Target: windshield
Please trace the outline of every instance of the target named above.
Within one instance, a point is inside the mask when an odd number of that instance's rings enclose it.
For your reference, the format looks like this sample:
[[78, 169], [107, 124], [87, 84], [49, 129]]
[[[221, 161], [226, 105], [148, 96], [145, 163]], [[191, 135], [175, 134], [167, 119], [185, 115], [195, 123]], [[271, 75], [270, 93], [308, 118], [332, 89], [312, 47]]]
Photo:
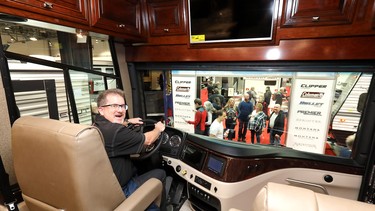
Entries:
[[[223, 127], [223, 134], [216, 141], [225, 141], [235, 144], [250, 144], [273, 145], [313, 153], [350, 158], [353, 144], [360, 120], [368, 88], [372, 78], [372, 73], [352, 72], [261, 72], [229, 71], [224, 73], [220, 71], [181, 71], [176, 70], [164, 73], [166, 86], [160, 86], [160, 81], [152, 85], [152, 72], [143, 77], [151, 81], [150, 87], [147, 92], [166, 91], [163, 106], [158, 106], [165, 111], [167, 125], [192, 133], [197, 133], [196, 115], [200, 107], [204, 108], [210, 117], [210, 121], [205, 120], [206, 128], [202, 135], [210, 136], [210, 125], [218, 118], [215, 114], [220, 110], [226, 112], [225, 118], [221, 123]], [[260, 112], [264, 114], [264, 125], [254, 127], [255, 121], [259, 121]], [[201, 105], [197, 105], [194, 100], [201, 99]], [[246, 109], [248, 102], [252, 104], [251, 108]], [[158, 79], [163, 74], [157, 73]]]

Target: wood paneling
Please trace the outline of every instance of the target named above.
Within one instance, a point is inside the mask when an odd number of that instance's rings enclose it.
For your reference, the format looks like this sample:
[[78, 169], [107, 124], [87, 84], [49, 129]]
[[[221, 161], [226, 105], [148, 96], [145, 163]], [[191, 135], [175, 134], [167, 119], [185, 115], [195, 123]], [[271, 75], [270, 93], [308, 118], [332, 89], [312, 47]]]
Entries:
[[290, 60], [347, 60], [370, 59], [375, 59], [375, 48], [370, 46], [375, 46], [375, 36], [363, 36], [361, 37], [342, 37], [338, 38], [304, 39], [282, 40], [278, 46], [239, 47], [217, 48], [203, 48], [205, 49], [190, 48], [186, 45], [141, 46], [133, 47], [128, 47], [126, 53], [126, 57], [129, 62], [191, 62], [195, 61], [206, 62], [215, 61], [219, 62], [230, 61], [264, 61], [281, 60], [285, 61]]
[[[375, 29], [374, 0], [354, 0], [344, 1], [334, 0], [330, 1], [326, 0], [313, 1], [307, 0], [278, 0], [279, 11], [276, 23], [275, 38], [272, 43], [256, 42], [246, 42], [218, 43], [202, 45], [203, 44], [189, 44], [189, 35], [173, 36], [161, 36], [157, 39], [149, 37], [149, 42], [141, 45], [127, 47], [127, 61], [132, 62], [206, 62], [215, 61], [219, 62], [232, 61], [263, 61], [278, 60], [282, 61], [289, 60], [344, 60], [375, 59], [375, 51], [371, 46], [375, 46]], [[313, 17], [319, 17], [318, 21], [312, 21]]]
[[[29, 0], [0, 0], [0, 4], [9, 7], [16, 8], [21, 11], [28, 11], [46, 16], [48, 16], [76, 23], [84, 24], [88, 25], [89, 21], [88, 17], [87, 2], [86, 0], [63, 0], [57, 1], [53, 0], [51, 1]], [[25, 17], [25, 16], [22, 12], [20, 16]], [[8, 11], [3, 11], [6, 13]]]
[[364, 169], [359, 167], [346, 166], [342, 165], [328, 163], [319, 161], [299, 159], [285, 158], [251, 158], [247, 159], [243, 158], [235, 158], [224, 156], [227, 162], [223, 176], [220, 176], [214, 173], [210, 170], [206, 168], [203, 168], [202, 172], [207, 175], [211, 177], [220, 181], [227, 182], [237, 182], [249, 179], [272, 171], [284, 169], [297, 168], [313, 169], [326, 171], [330, 171], [338, 173], [343, 173], [355, 175], [361, 175], [364, 173]]

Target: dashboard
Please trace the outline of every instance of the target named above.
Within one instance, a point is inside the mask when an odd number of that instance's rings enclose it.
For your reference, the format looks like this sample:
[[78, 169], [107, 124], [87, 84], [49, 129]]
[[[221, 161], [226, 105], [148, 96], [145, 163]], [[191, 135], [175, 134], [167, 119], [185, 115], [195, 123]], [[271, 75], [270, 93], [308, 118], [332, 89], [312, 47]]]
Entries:
[[[201, 210], [226, 210], [232, 207], [242, 207], [236, 204], [236, 200], [241, 198], [243, 193], [248, 193], [249, 197], [256, 197], [251, 195], [257, 193], [262, 186], [267, 181], [277, 179], [268, 179], [277, 176], [269, 176], [291, 169], [297, 169], [291, 171], [296, 171], [314, 169], [314, 173], [319, 172], [318, 178], [323, 178], [326, 172], [330, 172], [329, 176], [335, 173], [353, 175], [358, 175], [358, 179], [363, 173], [363, 168], [356, 165], [353, 160], [298, 151], [284, 147], [278, 147], [267, 145], [249, 144], [232, 141], [223, 140], [212, 137], [205, 136], [187, 133], [175, 128], [167, 127], [161, 138], [162, 143], [159, 150], [163, 158], [163, 162], [168, 166], [172, 168], [177, 175], [186, 181], [189, 201]], [[287, 180], [287, 175], [282, 174], [284, 182]], [[242, 199], [248, 203], [252, 200], [244, 198]], [[297, 173], [304, 176], [307, 172]]]
[[[244, 180], [278, 169], [294, 167], [309, 167], [314, 166], [319, 169], [327, 170], [331, 170], [336, 163], [343, 164], [347, 166], [351, 166], [355, 165], [352, 160], [329, 156], [323, 157], [319, 154], [303, 152], [284, 147], [276, 147], [268, 145], [257, 145], [217, 139], [217, 138], [187, 133], [171, 127], [167, 127], [162, 137], [162, 143], [160, 148], [160, 152], [164, 158], [173, 158], [211, 177], [224, 182], [236, 182]], [[352, 173], [361, 174], [362, 171], [347, 167], [337, 170], [343, 173]], [[238, 168], [245, 171], [238, 172]]]

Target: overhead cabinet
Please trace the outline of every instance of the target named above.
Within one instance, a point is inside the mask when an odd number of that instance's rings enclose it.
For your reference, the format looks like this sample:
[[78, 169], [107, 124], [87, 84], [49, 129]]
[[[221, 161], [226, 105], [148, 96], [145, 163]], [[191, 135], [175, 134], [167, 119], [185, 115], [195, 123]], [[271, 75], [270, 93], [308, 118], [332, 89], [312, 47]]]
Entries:
[[142, 16], [141, 11], [141, 6], [140, 1], [136, 0], [91, 0], [91, 26], [100, 28], [104, 29], [118, 33], [136, 36], [140, 36], [142, 34], [141, 19]]
[[187, 10], [186, 8], [185, 1], [181, 0], [148, 0], [147, 3], [149, 26], [149, 32], [151, 36], [158, 36], [179, 35], [183, 35], [187, 33], [186, 20], [186, 14]]
[[[56, 19], [55, 23], [58, 23], [60, 19], [66, 21], [88, 25], [89, 21], [88, 17], [89, 17], [87, 9], [87, 0], [52, 0], [48, 1], [32, 0], [0, 0], [0, 4], [6, 6], [14, 8], [19, 10], [38, 14], [42, 14], [50, 18], [54, 18]], [[4, 8], [3, 12], [5, 13], [6, 11]]]
[[347, 24], [351, 24], [353, 20], [356, 10], [357, 2], [359, 1], [353, 0], [348, 0], [344, 1], [340, 0], [319, 1], [303, 0], [286, 0], [285, 18], [282, 25], [282, 26], [287, 27], [314, 26], [332, 25]]

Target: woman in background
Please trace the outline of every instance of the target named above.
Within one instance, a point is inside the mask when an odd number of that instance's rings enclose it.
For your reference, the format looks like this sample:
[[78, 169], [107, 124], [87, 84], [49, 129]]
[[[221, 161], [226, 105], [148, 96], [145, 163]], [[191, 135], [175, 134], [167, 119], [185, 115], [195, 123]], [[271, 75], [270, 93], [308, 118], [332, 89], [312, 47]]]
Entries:
[[226, 130], [230, 129], [228, 136], [228, 140], [232, 140], [235, 136], [235, 134], [234, 129], [236, 125], [237, 109], [235, 105], [235, 101], [234, 98], [230, 98], [226, 104], [223, 109], [226, 113], [226, 117], [227, 115], [225, 122]]
[[266, 127], [266, 122], [267, 116], [263, 111], [263, 107], [262, 103], [257, 103], [255, 106], [255, 112], [254, 116], [250, 119], [248, 126], [249, 131], [250, 129], [251, 135], [251, 143], [255, 144], [254, 137], [255, 135], [256, 137], [256, 143], [259, 144], [260, 144], [260, 137], [263, 132], [265, 127]]

